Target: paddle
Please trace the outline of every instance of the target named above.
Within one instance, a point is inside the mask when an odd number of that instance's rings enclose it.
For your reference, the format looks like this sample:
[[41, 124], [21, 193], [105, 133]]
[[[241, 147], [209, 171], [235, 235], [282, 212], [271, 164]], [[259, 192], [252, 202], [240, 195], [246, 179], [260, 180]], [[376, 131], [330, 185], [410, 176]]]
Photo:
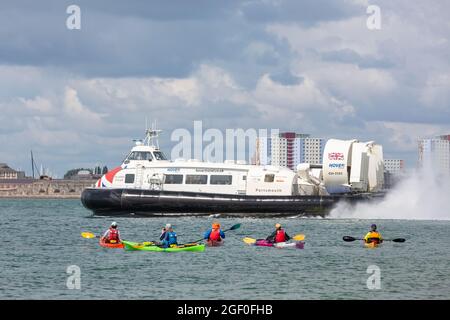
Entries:
[[94, 233], [88, 232], [81, 232], [81, 236], [84, 238], [90, 239], [93, 238], [100, 238], [100, 236], [96, 235], [92, 234]]
[[[365, 239], [350, 237], [352, 236], [345, 236], [344, 235], [343, 240], [347, 242], [351, 242], [357, 240], [363, 240]], [[383, 241], [391, 241], [395, 242], [402, 243], [406, 241], [406, 239], [402, 238], [396, 238], [394, 239], [383, 239]]]
[[[240, 228], [241, 224], [236, 224], [231, 227], [231, 228], [224, 230], [223, 229], [224, 234], [225, 232], [235, 230]], [[206, 239], [203, 238], [201, 239], [200, 239], [196, 241], [190, 242], [190, 244], [197, 243]]]
[[[303, 241], [305, 239], [305, 235], [303, 234], [298, 234], [294, 236], [293, 235], [292, 240], [299, 241]], [[252, 244], [256, 243], [257, 239], [251, 238], [249, 237], [245, 237], [247, 238], [243, 238], [243, 241], [248, 244]]]

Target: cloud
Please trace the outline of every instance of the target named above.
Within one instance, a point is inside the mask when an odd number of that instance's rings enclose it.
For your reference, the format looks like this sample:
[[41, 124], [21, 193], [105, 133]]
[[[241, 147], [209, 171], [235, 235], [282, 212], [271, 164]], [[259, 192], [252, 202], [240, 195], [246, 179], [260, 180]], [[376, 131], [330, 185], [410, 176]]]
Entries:
[[[204, 128], [276, 128], [308, 133], [316, 136], [376, 140], [384, 145], [385, 156], [405, 157], [408, 166], [413, 166], [417, 157], [416, 140], [418, 136], [448, 133], [450, 120], [450, 82], [449, 3], [438, 1], [412, 4], [408, 1], [378, 1], [382, 15], [382, 30], [370, 31], [366, 26], [368, 0], [343, 1], [196, 1], [198, 7], [187, 1], [135, 1], [131, 3], [103, 1], [77, 1], [82, 11], [82, 30], [70, 31], [65, 28], [66, 8], [72, 2], [64, 1], [15, 1], [2, 4], [0, 38], [0, 158], [14, 166], [27, 167], [28, 159], [20, 160], [33, 148], [45, 164], [61, 175], [71, 167], [101, 162], [115, 165], [129, 149], [131, 139], [141, 137], [146, 117], [150, 120], [157, 118], [160, 126], [169, 132], [176, 128], [191, 128], [193, 120], [204, 120]], [[172, 147], [167, 134], [160, 141], [167, 148]]]

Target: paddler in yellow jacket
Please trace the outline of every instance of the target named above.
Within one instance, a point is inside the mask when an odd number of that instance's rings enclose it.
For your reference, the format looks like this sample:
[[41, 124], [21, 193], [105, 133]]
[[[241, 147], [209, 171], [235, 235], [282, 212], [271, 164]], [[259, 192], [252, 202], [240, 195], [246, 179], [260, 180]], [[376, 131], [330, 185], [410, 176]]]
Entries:
[[365, 235], [364, 239], [365, 243], [370, 243], [375, 242], [378, 244], [383, 242], [383, 239], [381, 235], [377, 230], [377, 226], [374, 224], [371, 225], [371, 230]]

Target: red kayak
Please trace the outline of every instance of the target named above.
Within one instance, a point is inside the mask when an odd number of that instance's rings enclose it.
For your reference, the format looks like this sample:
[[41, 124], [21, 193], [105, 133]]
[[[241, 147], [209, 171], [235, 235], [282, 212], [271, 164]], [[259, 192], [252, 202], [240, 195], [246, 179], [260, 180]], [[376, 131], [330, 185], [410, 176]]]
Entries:
[[224, 242], [223, 240], [219, 241], [212, 240], [208, 240], [207, 239], [206, 244], [208, 247], [214, 247], [221, 246], [225, 243]]
[[106, 248], [124, 248], [124, 244], [120, 242], [118, 243], [114, 243], [104, 242], [106, 241], [102, 238], [100, 238], [99, 245]]

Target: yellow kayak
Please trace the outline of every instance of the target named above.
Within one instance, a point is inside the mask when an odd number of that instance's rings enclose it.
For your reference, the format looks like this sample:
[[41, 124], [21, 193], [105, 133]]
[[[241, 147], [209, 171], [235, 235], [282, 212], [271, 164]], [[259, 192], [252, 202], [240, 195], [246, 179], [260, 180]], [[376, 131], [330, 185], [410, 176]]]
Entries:
[[380, 246], [381, 244], [382, 243], [371, 242], [369, 243], [364, 243], [365, 247], [368, 248], [376, 248]]

